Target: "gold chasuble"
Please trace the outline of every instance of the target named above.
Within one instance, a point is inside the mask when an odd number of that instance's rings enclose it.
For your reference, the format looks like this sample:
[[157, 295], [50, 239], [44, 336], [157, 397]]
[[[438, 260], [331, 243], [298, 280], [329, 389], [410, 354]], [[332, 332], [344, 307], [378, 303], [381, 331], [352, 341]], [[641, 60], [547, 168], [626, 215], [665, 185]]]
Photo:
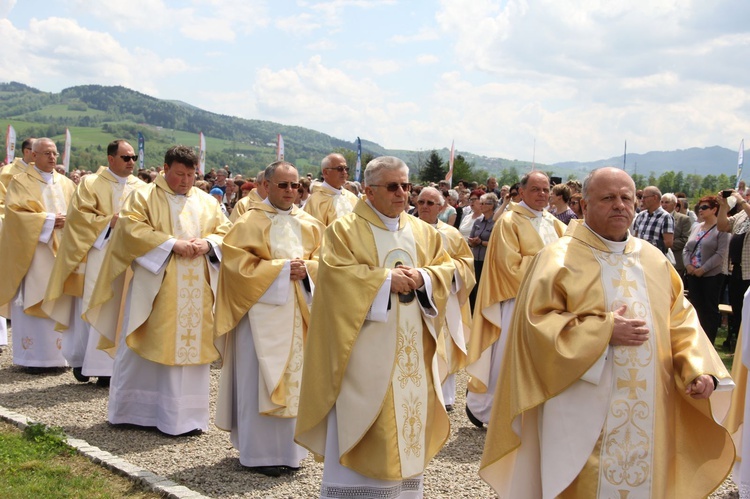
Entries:
[[545, 210], [542, 217], [536, 217], [534, 213], [520, 204], [511, 204], [496, 224], [491, 234], [485, 258], [485, 266], [482, 278], [479, 282], [471, 335], [468, 345], [467, 372], [472, 376], [469, 382], [469, 390], [475, 393], [486, 393], [490, 374], [490, 348], [500, 338], [502, 317], [499, 304], [515, 297], [534, 256], [546, 245], [562, 236], [568, 227]]
[[263, 201], [263, 200], [257, 192], [257, 188], [254, 188], [248, 195], [240, 199], [235, 205], [231, 213], [229, 218], [232, 223], [236, 222], [237, 220], [254, 205]]
[[48, 184], [36, 168], [30, 167], [26, 172], [16, 175], [7, 192], [4, 224], [0, 244], [0, 259], [3, 263], [4, 276], [0, 283], [0, 304], [4, 310], [0, 315], [8, 317], [6, 305], [15, 297], [23, 280], [22, 296], [24, 313], [38, 317], [48, 317], [40, 308], [58, 249], [62, 229], [55, 229], [48, 243], [40, 243], [39, 239], [48, 213], [67, 213], [67, 204], [75, 190], [75, 183], [56, 172], [52, 173], [52, 183]]
[[[456, 373], [465, 366], [466, 354], [466, 342], [471, 332], [471, 315], [468, 297], [476, 282], [474, 270], [473, 255], [465, 239], [455, 227], [438, 220], [436, 227], [442, 238], [444, 247], [453, 260], [456, 269], [450, 294], [446, 306], [445, 320], [439, 334], [438, 349], [441, 380], [450, 374]], [[456, 281], [460, 281], [460, 288], [454, 292]]]
[[58, 252], [47, 289], [42, 309], [59, 324], [57, 329], [63, 330], [69, 327], [70, 315], [74, 297], [84, 297], [82, 310], [86, 310], [105, 254], [105, 249], [96, 249], [94, 244], [103, 232], [107, 230], [114, 214], [119, 213], [122, 203], [133, 189], [147, 185], [132, 175], [123, 183], [118, 181], [107, 167], [99, 174], [85, 176], [78, 187], [68, 210], [60, 248]]
[[[248, 315], [259, 365], [259, 406], [261, 414], [289, 418], [296, 418], [303, 361], [303, 346], [310, 318], [309, 306], [305, 298], [301, 281], [290, 281], [288, 296], [283, 304], [261, 303], [260, 299], [279, 275], [286, 262], [297, 257], [304, 260], [311, 284], [316, 279], [318, 251], [324, 227], [315, 219], [295, 206], [288, 214], [279, 212], [268, 204], [261, 202], [256, 204], [233, 226], [224, 239], [222, 250], [223, 254], [215, 313], [216, 333], [218, 338], [235, 334], [235, 329], [243, 316]], [[217, 407], [216, 424], [221, 428], [231, 431], [233, 412], [232, 404], [234, 389], [232, 371], [234, 341], [226, 341], [221, 353], [224, 360], [223, 370]]]
[[[328, 414], [336, 406], [340, 456], [327, 456], [367, 477], [384, 480], [401, 480], [421, 474], [449, 437], [449, 422], [444, 408], [437, 364], [437, 324], [441, 324], [455, 267], [443, 248], [440, 235], [430, 225], [401, 212], [397, 232], [389, 231], [368, 203], [359, 200], [352, 213], [333, 222], [325, 232], [304, 362], [300, 404], [296, 430], [296, 441], [320, 457], [325, 455]], [[417, 302], [419, 296], [391, 294], [386, 322], [366, 320], [370, 307], [392, 268], [403, 265], [424, 270], [432, 280], [432, 299], [439, 316], [433, 319], [425, 318]], [[335, 304], [338, 313], [331, 312], [330, 305]]]
[[[615, 253], [584, 224], [579, 224], [564, 237], [541, 251], [531, 264], [518, 294], [479, 473], [502, 498], [580, 497], [681, 499], [687, 497], [705, 497], [723, 482], [730, 471], [735, 451], [729, 433], [716, 422], [716, 394], [709, 400], [696, 400], [685, 394], [685, 387], [702, 373], [729, 380], [729, 375], [700, 326], [695, 312], [684, 297], [681, 279], [656, 247], [630, 236], [622, 253]], [[643, 319], [650, 331], [649, 340], [637, 347], [609, 346], [616, 310], [627, 304], [627, 317]]]
[[[208, 255], [192, 259], [170, 254], [165, 265], [155, 275], [133, 261], [146, 254], [171, 238], [181, 239], [204, 238], [220, 244], [230, 225], [214, 198], [194, 187], [184, 196], [174, 194], [162, 176], [157, 176], [154, 182], [133, 192], [125, 201], [104, 259], [85, 317], [102, 335], [101, 348], [114, 348], [119, 325], [128, 324], [124, 332], [129, 347], [145, 359], [164, 365], [199, 365], [209, 363], [219, 357], [213, 342], [213, 314], [214, 292], [211, 285], [218, 280], [218, 274], [208, 262]], [[117, 279], [132, 266], [133, 271], [129, 307], [122, 310], [122, 284]]]
[[340, 193], [333, 190], [325, 185], [322, 184], [313, 186], [312, 192], [304, 206], [304, 210], [327, 226], [337, 219], [351, 212], [358, 201], [357, 196], [345, 188], [340, 189]]
[[2, 226], [1, 223], [4, 216], [5, 199], [7, 194], [7, 187], [14, 176], [20, 173], [24, 173], [29, 167], [21, 158], [15, 158], [14, 161], [0, 168], [0, 227]]

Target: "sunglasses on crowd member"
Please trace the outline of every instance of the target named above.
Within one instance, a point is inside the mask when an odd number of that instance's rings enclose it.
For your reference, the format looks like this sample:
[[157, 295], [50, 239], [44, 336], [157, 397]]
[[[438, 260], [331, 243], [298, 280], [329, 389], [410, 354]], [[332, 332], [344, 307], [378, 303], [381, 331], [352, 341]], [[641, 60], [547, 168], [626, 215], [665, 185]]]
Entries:
[[517, 192], [511, 191], [510, 193], [510, 197], [514, 197], [518, 196], [519, 193]]
[[396, 192], [399, 187], [405, 192], [409, 192], [411, 188], [412, 183], [404, 183], [390, 182], [392, 183], [378, 185], [374, 184], [370, 184], [370, 187], [384, 187], [390, 192]]
[[133, 156], [125, 155], [121, 155], [120, 157], [123, 161], [128, 162], [132, 160], [134, 162], [138, 161], [139, 156], [137, 155], [131, 155]]
[[289, 188], [293, 189], [298, 189], [302, 186], [300, 182], [269, 182], [277, 186], [280, 190], [285, 190]]
[[337, 167], [329, 167], [325, 169], [330, 170], [334, 170], [340, 173], [346, 172], [347, 174], [349, 171], [349, 167], [339, 166]]
[[427, 206], [431, 207], [437, 204], [435, 201], [429, 200], [419, 200], [418, 199], [417, 204], [421, 206], [426, 204]]
[[704, 205], [706, 204], [698, 206], [698, 210], [700, 211], [709, 209], [712, 207], [709, 205]]

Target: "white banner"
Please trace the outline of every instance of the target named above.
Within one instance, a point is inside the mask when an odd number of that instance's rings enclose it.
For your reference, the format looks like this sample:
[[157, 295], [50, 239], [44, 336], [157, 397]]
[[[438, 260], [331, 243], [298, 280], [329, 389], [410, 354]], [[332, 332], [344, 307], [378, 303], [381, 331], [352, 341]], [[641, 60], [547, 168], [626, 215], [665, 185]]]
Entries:
[[200, 132], [199, 137], [200, 142], [199, 165], [199, 170], [202, 175], [206, 174], [205, 173], [206, 146], [205, 137], [203, 133], [204, 132]]
[[283, 161], [284, 159], [284, 142], [282, 137], [279, 133], [277, 136], [277, 161]]
[[449, 163], [449, 167], [448, 172], [445, 178], [448, 182], [449, 188], [453, 187], [452, 186], [452, 180], [454, 160], [454, 142], [456, 141], [452, 141], [452, 144], [450, 152]]
[[6, 140], [6, 163], [10, 163], [14, 160], [15, 154], [16, 133], [13, 126], [9, 124], [7, 129]]
[[70, 132], [68, 128], [66, 128], [66, 138], [63, 157], [63, 165], [66, 172], [69, 172], [70, 159], [71, 145], [71, 136]]

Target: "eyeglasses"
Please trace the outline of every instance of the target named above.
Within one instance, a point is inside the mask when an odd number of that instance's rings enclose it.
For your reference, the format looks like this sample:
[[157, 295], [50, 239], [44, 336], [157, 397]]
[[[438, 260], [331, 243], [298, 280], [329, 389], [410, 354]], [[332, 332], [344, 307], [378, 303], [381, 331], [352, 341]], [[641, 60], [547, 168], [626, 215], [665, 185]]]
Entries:
[[55, 158], [59, 156], [59, 153], [54, 151], [46, 151], [41, 153], [39, 153], [45, 156]]
[[698, 208], [699, 211], [706, 210], [711, 208], [711, 206], [707, 205], [702, 205], [698, 206]]
[[337, 167], [329, 167], [325, 169], [330, 170], [334, 170], [340, 173], [346, 172], [347, 174], [349, 171], [349, 167], [339, 166]]
[[491, 201], [484, 201], [486, 202], [482, 202], [479, 204], [486, 205], [494, 205], [495, 203]]
[[580, 203], [577, 201], [570, 201], [569, 205], [577, 205]]
[[470, 203], [471, 202], [474, 202], [480, 200], [478, 199], [480, 198], [473, 197], [469, 198]]
[[272, 184], [276, 185], [279, 189], [284, 190], [290, 188], [294, 190], [295, 189], [299, 189], [302, 183], [298, 182], [269, 182]]
[[426, 204], [427, 206], [432, 207], [437, 204], [435, 201], [429, 200], [419, 200], [418, 199], [417, 204], [421, 206]]
[[370, 184], [370, 187], [384, 187], [390, 192], [396, 192], [399, 187], [405, 192], [410, 191], [412, 184], [410, 183], [402, 183], [392, 182], [392, 183], [376, 185], [377, 184]]
[[517, 192], [510, 192], [510, 197], [515, 197], [519, 195], [519, 193]]
[[137, 155], [131, 155], [133, 156], [125, 155], [121, 155], [120, 157], [123, 161], [128, 162], [132, 160], [134, 162], [138, 161], [139, 156]]

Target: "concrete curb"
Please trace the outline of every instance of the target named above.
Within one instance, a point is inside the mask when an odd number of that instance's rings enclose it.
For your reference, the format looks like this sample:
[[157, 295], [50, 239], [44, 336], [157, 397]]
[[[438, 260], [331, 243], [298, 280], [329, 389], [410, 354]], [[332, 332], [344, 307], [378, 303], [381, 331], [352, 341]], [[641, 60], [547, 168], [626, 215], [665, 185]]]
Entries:
[[[170, 499], [209, 499], [208, 497], [172, 481], [165, 477], [157, 475], [149, 470], [139, 467], [117, 456], [89, 444], [83, 440], [71, 437], [66, 435], [68, 444], [79, 453], [95, 463], [113, 472], [143, 485], [150, 490]], [[23, 430], [30, 424], [36, 422], [27, 416], [12, 411], [0, 405], [0, 419]]]

